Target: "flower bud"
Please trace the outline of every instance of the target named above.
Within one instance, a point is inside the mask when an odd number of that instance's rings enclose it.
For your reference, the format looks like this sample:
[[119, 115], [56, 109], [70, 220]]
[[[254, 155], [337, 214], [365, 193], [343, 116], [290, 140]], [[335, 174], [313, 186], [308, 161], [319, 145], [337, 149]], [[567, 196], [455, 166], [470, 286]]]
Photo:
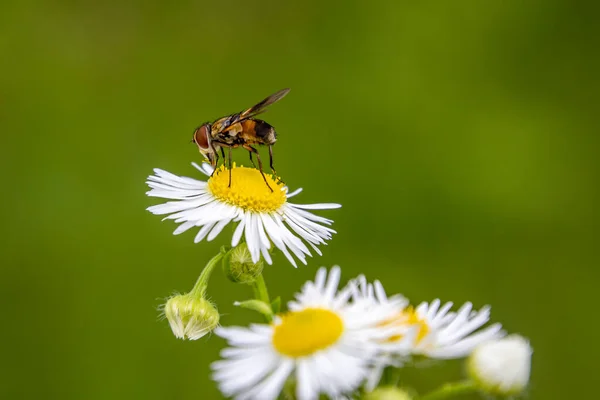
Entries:
[[504, 338], [482, 343], [472, 353], [467, 362], [468, 372], [477, 385], [484, 391], [497, 396], [512, 396], [521, 393], [527, 385], [529, 380], [532, 350], [527, 340], [519, 335], [511, 335]]
[[257, 264], [253, 264], [251, 254], [246, 243], [241, 243], [227, 253], [223, 260], [223, 268], [226, 275], [230, 280], [236, 283], [240, 283], [249, 284], [255, 281], [256, 279], [262, 272], [264, 264], [262, 257]]
[[213, 330], [218, 326], [219, 320], [219, 314], [216, 308], [209, 301], [202, 297], [196, 297], [190, 293], [182, 295], [176, 295], [169, 298], [164, 306], [164, 314], [167, 319], [174, 334], [178, 338], [183, 339], [196, 340], [200, 338]]
[[362, 398], [364, 400], [411, 400], [412, 396], [404, 390], [400, 388], [393, 386], [383, 386], [379, 387], [372, 391], [364, 394]]

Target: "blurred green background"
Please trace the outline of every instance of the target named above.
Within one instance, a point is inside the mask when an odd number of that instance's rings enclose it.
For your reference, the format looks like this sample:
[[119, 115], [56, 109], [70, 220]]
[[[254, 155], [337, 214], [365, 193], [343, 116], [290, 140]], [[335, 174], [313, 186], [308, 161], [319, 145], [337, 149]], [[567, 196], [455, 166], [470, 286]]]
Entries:
[[[165, 321], [158, 322], [156, 308], [169, 293], [190, 289], [205, 262], [228, 240], [224, 233], [212, 243], [193, 244], [194, 232], [172, 237], [174, 225], [144, 211], [161, 200], [146, 198], [145, 180], [155, 166], [182, 175], [201, 177], [189, 164], [202, 159], [189, 140], [197, 124], [243, 109], [283, 87], [292, 87], [291, 93], [264, 116], [280, 132], [275, 151], [277, 169], [291, 188], [305, 187], [296, 202], [340, 202], [343, 209], [320, 213], [334, 219], [338, 233], [321, 256], [295, 271], [281, 255], [265, 273], [271, 292], [287, 299], [322, 265], [341, 264], [345, 280], [362, 272], [416, 302], [437, 298], [492, 306], [493, 320], [530, 338], [534, 349], [530, 399], [584, 398], [596, 376], [599, 353], [595, 302], [598, 274], [598, 122], [599, 64], [597, 12], [581, 1], [488, 1], [253, 2], [47, 1], [4, 1], [0, 6], [0, 165], [3, 169], [1, 283], [3, 305], [1, 398], [112, 399], [208, 399], [220, 397], [209, 377], [209, 366], [224, 343], [214, 336], [195, 342], [176, 341]], [[224, 325], [243, 324], [258, 318], [249, 311], [235, 310], [231, 302], [250, 296], [250, 289], [230, 284], [221, 273], [213, 275], [209, 292], [218, 305]], [[402, 377], [422, 391], [463, 375], [461, 364], [456, 362], [421, 371], [407, 370]], [[246, 152], [239, 150], [235, 157], [246, 163]]]

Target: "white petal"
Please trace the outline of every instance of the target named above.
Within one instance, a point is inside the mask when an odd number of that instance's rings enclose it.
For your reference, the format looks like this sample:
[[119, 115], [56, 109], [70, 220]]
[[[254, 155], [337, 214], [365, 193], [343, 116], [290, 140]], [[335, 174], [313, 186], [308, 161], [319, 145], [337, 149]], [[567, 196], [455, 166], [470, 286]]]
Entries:
[[286, 381], [294, 367], [293, 361], [288, 359], [284, 359], [271, 375], [260, 384], [248, 391], [237, 396], [236, 399], [243, 400], [275, 400], [279, 395]]
[[296, 190], [292, 192], [287, 194], [287, 198], [289, 199], [289, 198], [293, 197], [302, 192], [303, 189], [301, 188], [300, 188], [296, 189]]
[[257, 216], [250, 212], [246, 212], [246, 223], [245, 236], [249, 251], [250, 251], [253, 263], [257, 263], [260, 259], [260, 240], [258, 236], [257, 225]]
[[226, 395], [232, 395], [250, 389], [258, 384], [269, 374], [275, 369], [280, 361], [278, 355], [268, 351], [256, 354], [251, 358], [242, 359], [245, 364], [238, 364], [239, 368], [232, 368], [234, 364], [226, 365], [227, 361], [223, 362], [222, 366], [217, 364], [215, 373], [213, 374], [213, 378], [220, 382], [220, 388]]
[[194, 162], [192, 162], [192, 165], [201, 172], [208, 176], [209, 177], [212, 175], [214, 168], [211, 166], [207, 163], [202, 163], [202, 165], [200, 166]]
[[230, 327], [226, 328], [222, 327], [218, 327], [213, 331], [216, 335], [228, 340], [230, 345], [243, 346], [253, 345], [252, 346], [269, 344], [271, 341], [271, 336], [253, 332], [247, 328], [237, 327]]
[[271, 245], [271, 244], [265, 232], [263, 221], [261, 217], [262, 214], [257, 214], [255, 217], [256, 224], [258, 236], [261, 244], [261, 249], [263, 248], [270, 249]]
[[244, 232], [244, 228], [246, 223], [246, 219], [242, 218], [240, 222], [236, 228], [233, 235], [231, 245], [232, 247], [236, 247], [239, 243], [242, 235]]
[[374, 283], [374, 287], [375, 295], [377, 299], [379, 302], [383, 302], [387, 301], [387, 296], [384, 288], [380, 281], [376, 280]]
[[436, 314], [437, 310], [438, 310], [441, 303], [439, 299], [436, 299], [429, 305], [426, 317], [427, 320], [429, 320], [433, 319]]
[[317, 288], [323, 289], [325, 286], [327, 275], [327, 269], [323, 267], [322, 267], [318, 269], [314, 282]]
[[453, 344], [426, 352], [426, 354], [432, 357], [443, 359], [458, 358], [466, 356], [478, 345], [487, 341], [504, 336], [504, 332], [501, 331], [501, 324], [494, 324], [485, 329], [471, 335], [464, 339]]
[[332, 298], [333, 298], [337, 289], [338, 288], [341, 274], [341, 270], [339, 267], [335, 267], [330, 270], [327, 286], [325, 289], [325, 293], [327, 297]]
[[461, 307], [457, 313], [456, 317], [454, 319], [446, 328], [447, 331], [451, 331], [458, 327], [466, 321], [469, 315], [472, 308], [472, 305], [469, 301], [462, 306]]
[[195, 226], [195, 221], [188, 221], [178, 226], [173, 233], [175, 235], [177, 235], [182, 233], [186, 231]]
[[328, 225], [331, 225], [333, 222], [333, 220], [319, 216], [315, 214], [296, 208], [293, 204], [289, 203], [288, 203], [286, 207], [286, 209], [293, 209], [293, 211], [297, 214], [310, 221], [321, 223]]
[[319, 204], [308, 204], [306, 205], [294, 204], [293, 207], [304, 209], [335, 209], [343, 207], [339, 204], [333, 203], [321, 203]]
[[210, 241], [214, 239], [231, 220], [232, 219], [224, 219], [216, 224], [214, 228], [213, 228], [208, 236], [207, 241]]
[[319, 391], [319, 386], [313, 377], [313, 373], [314, 375], [318, 374], [318, 371], [311, 371], [309, 364], [307, 360], [300, 360], [298, 363], [296, 376], [297, 382], [296, 393], [298, 400], [313, 400], [318, 399]]
[[282, 251], [286, 257], [294, 267], [297, 267], [295, 260], [294, 260], [280, 236], [280, 229], [270, 215], [265, 214], [261, 214], [261, 219], [265, 228], [267, 234], [276, 247]]
[[453, 303], [452, 302], [448, 302], [444, 304], [444, 305], [433, 319], [431, 319], [430, 323], [433, 327], [434, 326], [438, 325], [447, 314], [450, 309], [453, 305]]
[[456, 328], [455, 330], [444, 335], [443, 340], [445, 342], [452, 342], [457, 340], [469, 334], [477, 329], [486, 323], [489, 319], [489, 309], [484, 309], [477, 313], [470, 321], [466, 321], [462, 326]]
[[213, 227], [214, 227], [215, 223], [210, 223], [202, 227], [196, 236], [194, 240], [194, 243], [197, 243], [203, 240]]

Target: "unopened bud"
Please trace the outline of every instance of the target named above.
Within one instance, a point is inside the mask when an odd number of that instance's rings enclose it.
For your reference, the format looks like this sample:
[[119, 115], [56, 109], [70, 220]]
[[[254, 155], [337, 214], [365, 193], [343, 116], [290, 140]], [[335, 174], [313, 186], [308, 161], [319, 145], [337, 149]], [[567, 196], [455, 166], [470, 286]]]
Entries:
[[499, 396], [512, 396], [521, 393], [528, 384], [530, 372], [532, 350], [527, 340], [519, 335], [511, 335], [504, 338], [482, 343], [472, 353], [467, 362], [468, 371], [471, 377], [482, 390], [488, 393]]
[[213, 330], [218, 326], [219, 320], [219, 314], [215, 306], [203, 297], [196, 297], [191, 293], [181, 295], [176, 295], [169, 298], [164, 306], [164, 314], [168, 321], [173, 332], [176, 337], [182, 339], [197, 340]]
[[255, 264], [252, 260], [251, 254], [246, 243], [241, 243], [227, 253], [223, 260], [223, 268], [226, 275], [230, 280], [236, 283], [240, 283], [249, 284], [255, 281], [262, 272], [264, 264], [262, 258]]
[[371, 392], [365, 393], [361, 399], [366, 400], [411, 400], [413, 397], [409, 393], [402, 389], [394, 386], [383, 386], [377, 388]]

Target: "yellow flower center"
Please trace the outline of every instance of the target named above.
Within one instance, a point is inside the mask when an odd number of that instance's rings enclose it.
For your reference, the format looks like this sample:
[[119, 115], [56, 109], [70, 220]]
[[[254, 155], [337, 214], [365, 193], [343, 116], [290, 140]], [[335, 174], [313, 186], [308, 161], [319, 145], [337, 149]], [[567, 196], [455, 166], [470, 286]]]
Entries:
[[286, 313], [281, 318], [281, 323], [275, 327], [273, 337], [273, 344], [276, 350], [280, 353], [295, 358], [310, 355], [320, 350], [327, 348], [337, 342], [342, 334], [344, 329], [343, 322], [337, 314], [327, 309], [313, 308], [309, 308], [301, 311]]
[[239, 167], [234, 164], [231, 173], [231, 185], [229, 185], [229, 169], [223, 165], [215, 171], [213, 175], [208, 181], [208, 187], [211, 193], [218, 199], [229, 204], [239, 207], [247, 211], [258, 212], [272, 212], [278, 210], [286, 201], [286, 191], [282, 190], [284, 186], [283, 183], [276, 182], [270, 174], [264, 174], [269, 185], [273, 190], [269, 189], [259, 170], [253, 168]]
[[[411, 326], [417, 330], [417, 334], [414, 342], [418, 344], [418, 343], [430, 333], [430, 329], [425, 320], [420, 318], [412, 306], [409, 306], [397, 316], [383, 323], [382, 326]], [[405, 335], [395, 335], [388, 338], [387, 341], [392, 342], [401, 340]]]

